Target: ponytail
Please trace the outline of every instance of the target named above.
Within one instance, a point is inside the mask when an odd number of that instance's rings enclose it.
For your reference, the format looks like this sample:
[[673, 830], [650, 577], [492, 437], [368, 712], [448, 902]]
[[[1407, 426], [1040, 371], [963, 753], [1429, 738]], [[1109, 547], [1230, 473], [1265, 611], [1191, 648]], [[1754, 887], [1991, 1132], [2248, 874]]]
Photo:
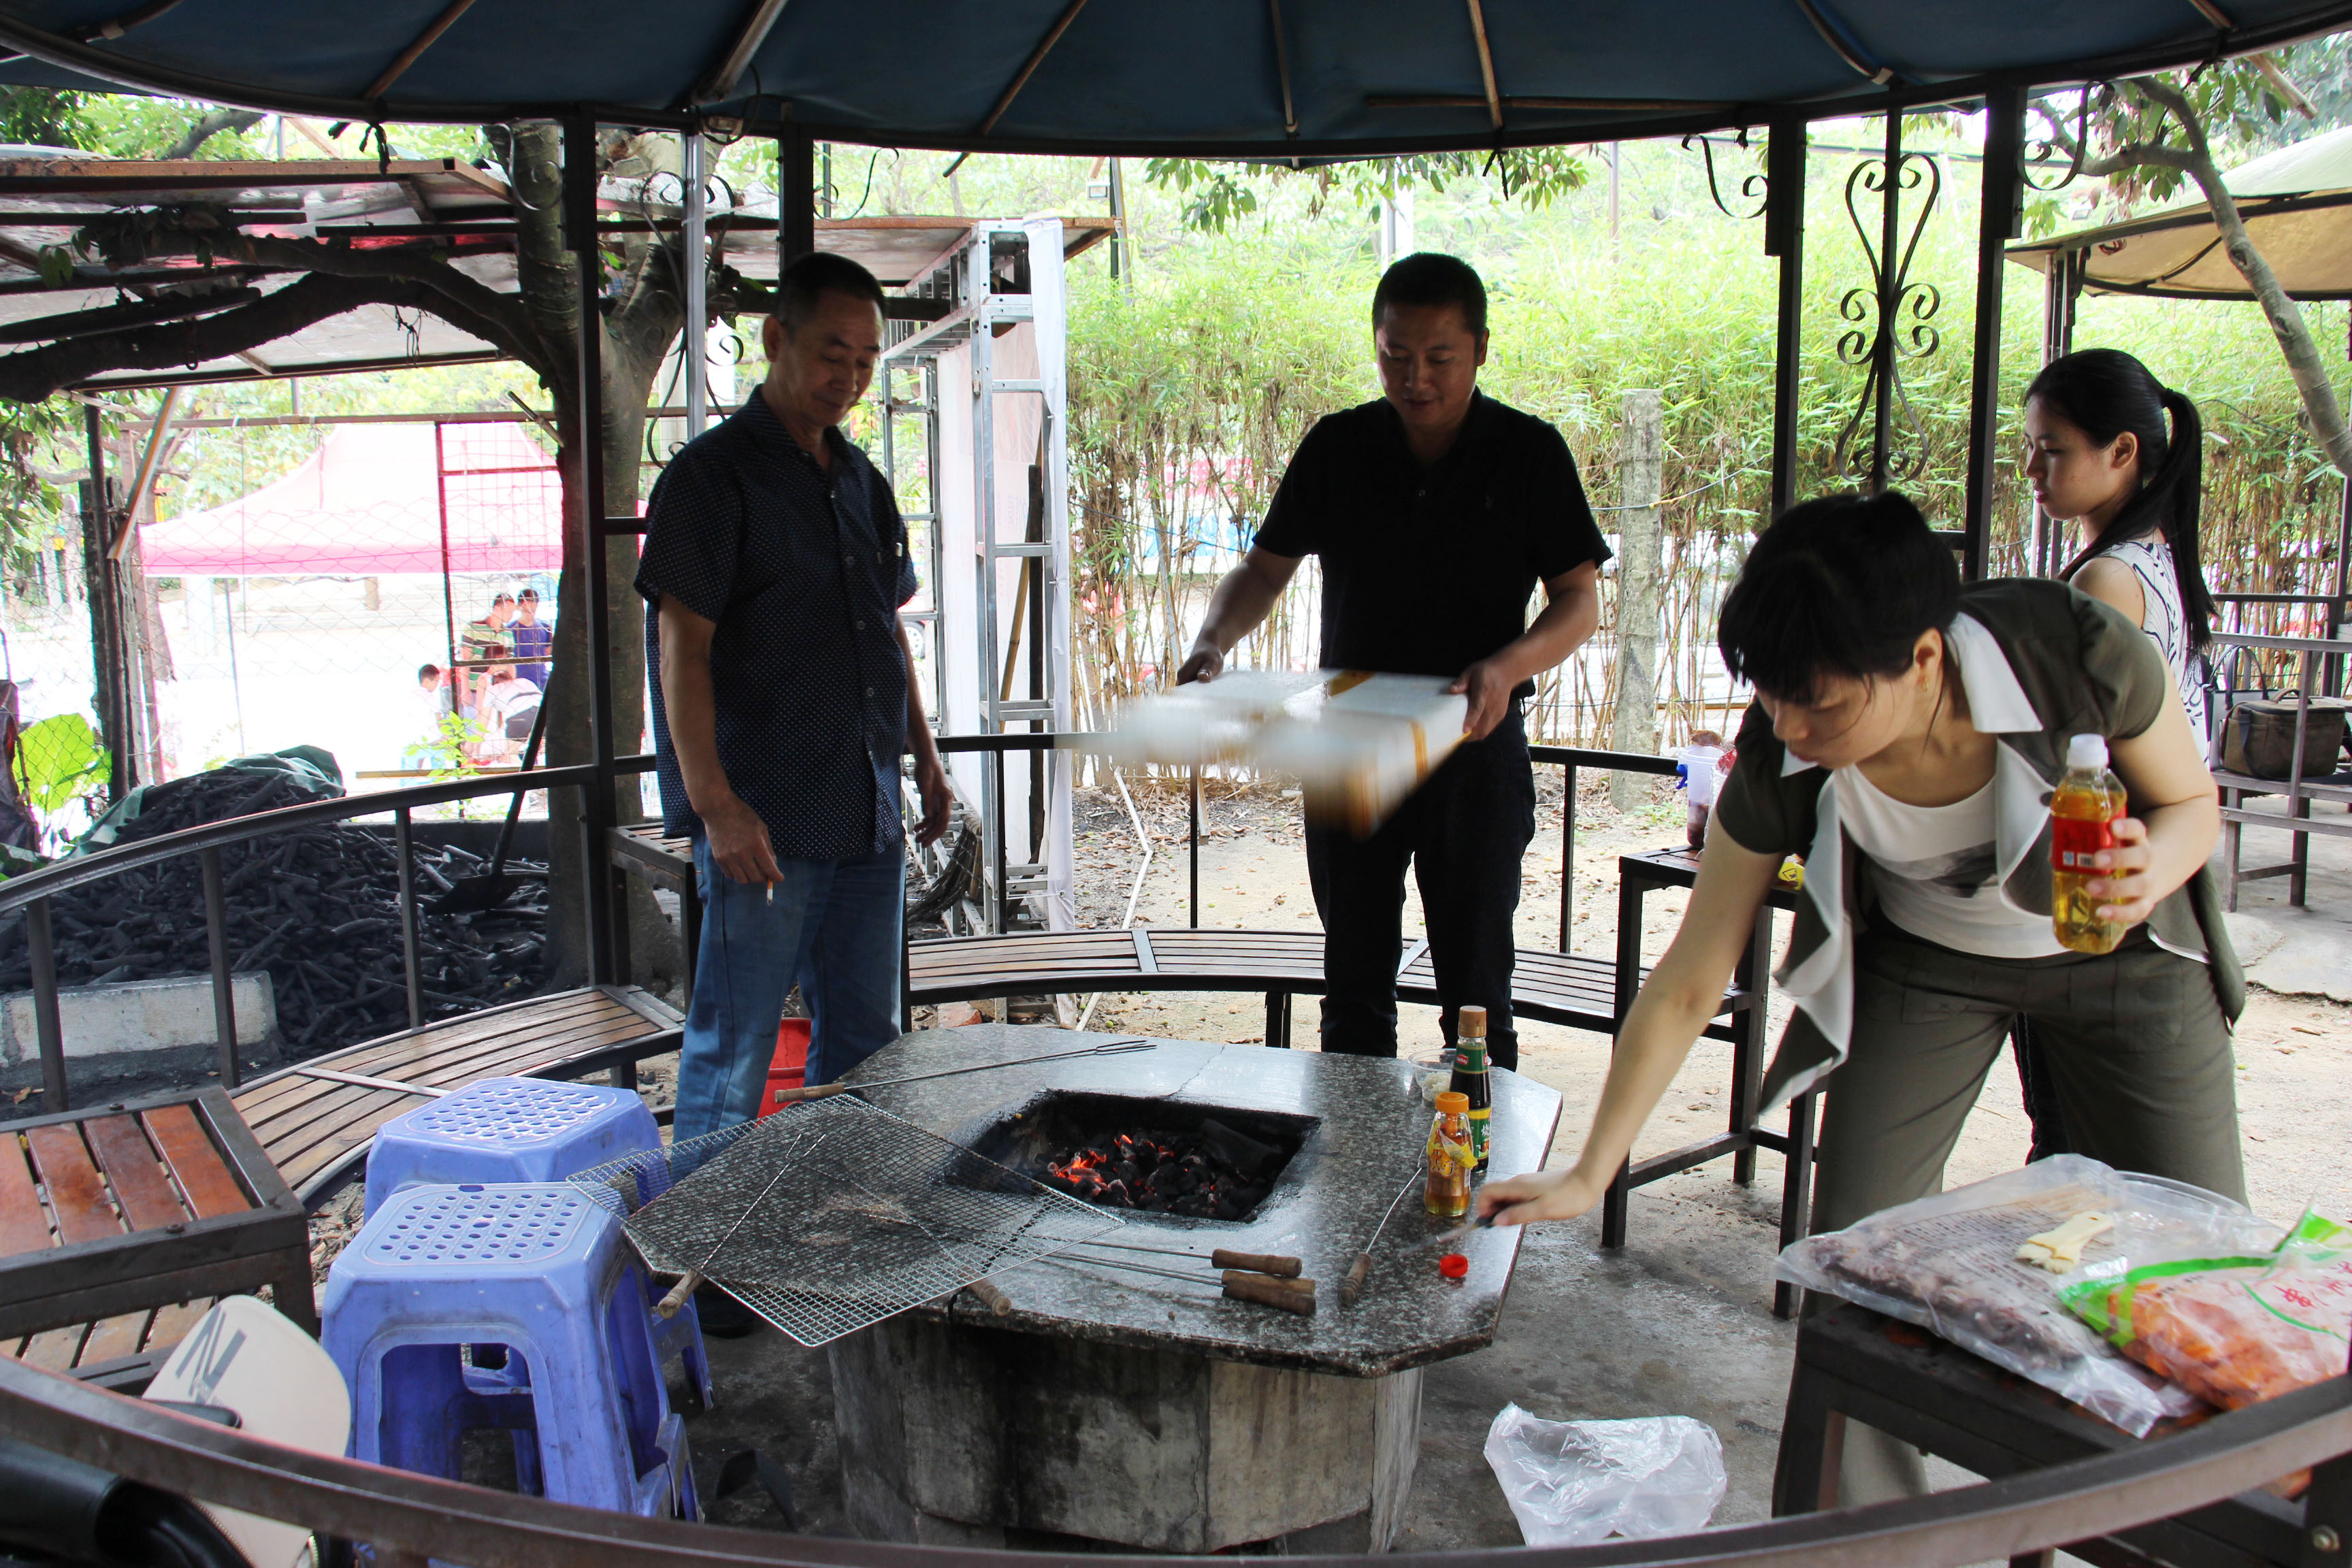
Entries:
[[2201, 500], [2202, 427], [2195, 404], [2183, 394], [2163, 386], [2135, 357], [2114, 349], [2092, 349], [2063, 356], [2042, 368], [2025, 395], [2084, 431], [2099, 447], [2110, 446], [2126, 429], [2136, 435], [2139, 455], [2140, 488], [2058, 575], [2067, 581], [2108, 546], [2155, 532], [2165, 541], [2173, 561], [2189, 651], [2201, 651], [2209, 641], [2215, 606], [2202, 574], [2199, 542]]

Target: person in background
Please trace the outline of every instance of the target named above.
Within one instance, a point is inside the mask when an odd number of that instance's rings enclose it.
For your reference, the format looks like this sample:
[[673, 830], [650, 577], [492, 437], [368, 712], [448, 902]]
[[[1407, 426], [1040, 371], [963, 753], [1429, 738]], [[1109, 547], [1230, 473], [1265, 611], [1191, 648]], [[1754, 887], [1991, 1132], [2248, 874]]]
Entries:
[[450, 687], [446, 680], [446, 673], [436, 665], [428, 662], [419, 667], [417, 676], [420, 704], [436, 725], [440, 715], [452, 711]]
[[[1382, 398], [1319, 419], [1292, 458], [1250, 551], [1217, 587], [1177, 683], [1215, 679], [1229, 651], [1265, 617], [1307, 553], [1318, 556], [1322, 576], [1320, 661], [1324, 668], [1443, 677], [1469, 700], [1461, 745], [1375, 834], [1359, 841], [1343, 826], [1307, 826], [1307, 850], [1313, 895], [1326, 931], [1322, 1049], [1394, 1057], [1404, 877], [1410, 864], [1421, 893], [1446, 1044], [1453, 1044], [1460, 1005], [1486, 1008], [1492, 1064], [1517, 1066], [1510, 999], [1523, 856], [1533, 834], [1535, 793], [1522, 710], [1537, 675], [1563, 662], [1598, 626], [1598, 569], [1609, 556], [1564, 439], [1550, 424], [1486, 397], [1475, 385], [1488, 350], [1486, 289], [1476, 271], [1454, 257], [1420, 252], [1394, 263], [1378, 283], [1370, 310]], [[1527, 608], [1539, 582], [1547, 602], [1530, 624]]]
[[523, 679], [514, 667], [499, 665], [488, 671], [491, 679], [482, 710], [482, 761], [504, 762], [521, 755], [542, 700], [541, 688]]
[[[2037, 500], [2053, 521], [2074, 525], [2077, 551], [2059, 576], [2139, 625], [2164, 655], [2200, 749], [2210, 745], [2203, 657], [2215, 607], [2201, 571], [2199, 540], [2201, 498], [2201, 421], [2189, 397], [2166, 387], [2133, 355], [2109, 348], [2072, 353], [2050, 363], [2032, 382], [2025, 395], [2026, 471]], [[2021, 1021], [2012, 1034], [2023, 1102], [2032, 1131], [2032, 1158], [2068, 1152], [2071, 1147], [2045, 1057], [2034, 1046], [2030, 1026]]]
[[2201, 421], [2193, 401], [2163, 384], [2134, 356], [2114, 349], [2090, 349], [2065, 355], [2048, 363], [2028, 386], [2023, 413], [2029, 448], [2025, 471], [2037, 500], [2053, 520], [2073, 524], [2078, 549], [2059, 577], [2123, 613], [2155, 641], [2171, 668], [2194, 734], [2202, 742], [2210, 735], [2200, 657], [2210, 637], [2214, 605], [2201, 570], [2199, 540], [2201, 497]]
[[484, 617], [460, 626], [458, 654], [459, 679], [465, 707], [478, 712], [484, 703], [491, 679], [489, 662], [504, 658], [513, 652], [508, 628], [516, 606], [513, 595], [503, 591], [497, 594]]
[[[1806, 856], [1781, 987], [1795, 1007], [1761, 1087], [1765, 1109], [1825, 1086], [1811, 1222], [1818, 1234], [1941, 1190], [1947, 1163], [2014, 1016], [2030, 1019], [2082, 1154], [2244, 1200], [2231, 1030], [2246, 997], [2207, 860], [2221, 831], [2216, 791], [2160, 653], [2120, 612], [2046, 579], [1960, 584], [1953, 553], [1905, 497], [1825, 497], [1791, 508], [1758, 539], [1719, 609], [1720, 651], [1728, 674], [1754, 688], [1681, 926], [1625, 1017], [1583, 1149], [1569, 1167], [1492, 1183], [1478, 1194], [1479, 1214], [1507, 1224], [1573, 1218], [1597, 1204], [1722, 997], [1787, 855]], [[2119, 946], [2101, 955], [2064, 948], [2053, 932], [2049, 795], [2075, 733], [2105, 736], [2131, 805], [2095, 862], [2099, 916], [2128, 928]], [[1918, 1453], [1853, 1422], [1845, 1440], [1839, 1501], [1857, 1505], [1926, 1489]]]
[[[840, 429], [869, 387], [883, 345], [882, 289], [869, 271], [838, 254], [803, 255], [785, 269], [761, 331], [769, 374], [734, 415], [685, 446], [666, 467], [651, 498], [636, 587], [645, 598], [656, 751], [666, 834], [691, 837], [704, 913], [680, 1058], [674, 1138], [678, 1143], [752, 1119], [760, 1110], [787, 993], [798, 984], [814, 1021], [806, 1081], [831, 1082], [898, 1037], [905, 859], [900, 757], [911, 752], [923, 811], [916, 837], [927, 844], [944, 832], [952, 795], [919, 700], [899, 610], [919, 586], [889, 482]], [[698, 1297], [706, 1331], [749, 1331], [756, 1320], [724, 1298]]]
[[505, 628], [518, 662], [515, 672], [520, 679], [543, 690], [547, 681], [552, 642], [552, 628], [538, 620], [541, 598], [535, 587], [525, 587], [517, 595], [515, 620]]

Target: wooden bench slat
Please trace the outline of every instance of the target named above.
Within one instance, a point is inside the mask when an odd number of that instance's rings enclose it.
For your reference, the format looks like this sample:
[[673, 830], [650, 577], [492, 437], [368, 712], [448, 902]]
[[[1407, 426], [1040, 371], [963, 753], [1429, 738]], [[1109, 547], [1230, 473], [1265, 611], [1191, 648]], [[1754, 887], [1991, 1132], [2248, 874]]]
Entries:
[[[632, 1010], [600, 1001], [596, 1007], [565, 1007], [560, 1016], [536, 1026], [529, 1019], [509, 1019], [505, 1026], [491, 1032], [464, 1031], [453, 1035], [365, 1075], [443, 1088], [453, 1074], [465, 1081], [486, 1075], [473, 1069], [473, 1064], [485, 1058], [512, 1051], [518, 1043], [561, 1042], [581, 1030], [606, 1026], [625, 1019], [640, 1027], [646, 1026]], [[301, 1087], [267, 1100], [237, 1097], [238, 1110], [266, 1144], [272, 1141], [281, 1118], [314, 1114], [321, 1103], [339, 1102], [337, 1081], [297, 1073]], [[332, 1058], [304, 1064], [358, 1070]]]
[[128, 1114], [100, 1117], [82, 1124], [89, 1144], [110, 1184], [130, 1229], [140, 1231], [184, 1222], [191, 1216], [182, 1205], [138, 1121]]
[[78, 1325], [37, 1332], [25, 1342], [18, 1357], [28, 1365], [60, 1373], [71, 1372], [88, 1325]]
[[106, 1194], [104, 1184], [74, 1123], [32, 1127], [25, 1133], [57, 1222], [59, 1239], [68, 1245], [121, 1235], [123, 1227]]
[[54, 1244], [49, 1223], [41, 1203], [23, 1144], [16, 1134], [10, 1134], [0, 1152], [0, 1257], [44, 1251]]
[[[420, 1103], [413, 1095], [343, 1087], [330, 1110], [293, 1129], [274, 1130], [263, 1146], [289, 1185], [298, 1189], [341, 1156], [368, 1141], [383, 1122]], [[468, 1080], [519, 1074], [551, 1060], [537, 1043], [510, 1048], [509, 1056], [477, 1062], [484, 1070], [468, 1074]], [[643, 1022], [633, 1017], [626, 1025], [616, 1021], [592, 1037], [572, 1039], [565, 1057], [621, 1042], [646, 1032]]]
[[74, 1363], [76, 1366], [89, 1365], [137, 1354], [152, 1315], [151, 1311], [142, 1310], [98, 1321], [92, 1324]]
[[[429, 1063], [446, 1052], [480, 1041], [561, 1027], [576, 1018], [610, 1015], [619, 1005], [593, 992], [582, 992], [547, 1000], [556, 1005], [543, 1014], [499, 1012], [497, 1016], [456, 1019], [424, 1036], [404, 1035], [393, 1047], [373, 1042], [313, 1059], [302, 1065], [323, 1066], [369, 1076], [413, 1079], [419, 1075], [396, 1069]], [[274, 1112], [283, 1102], [314, 1094], [320, 1080], [290, 1074], [256, 1085], [235, 1097], [241, 1114], [251, 1126]]]
[[148, 1132], [163, 1155], [188, 1205], [200, 1219], [247, 1212], [254, 1206], [189, 1105], [166, 1106], [141, 1115]]
[[210, 1310], [215, 1303], [210, 1298], [198, 1300], [163, 1307], [156, 1310], [141, 1347], [142, 1351], [161, 1357], [179, 1344]]

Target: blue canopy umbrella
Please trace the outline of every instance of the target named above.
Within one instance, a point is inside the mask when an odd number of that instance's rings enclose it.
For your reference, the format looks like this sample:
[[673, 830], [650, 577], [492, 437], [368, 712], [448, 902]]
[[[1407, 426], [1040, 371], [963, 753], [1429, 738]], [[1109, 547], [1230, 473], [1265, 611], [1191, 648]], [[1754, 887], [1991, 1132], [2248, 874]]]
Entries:
[[0, 81], [142, 90], [357, 121], [489, 120], [581, 110], [656, 125], [699, 110], [732, 111], [761, 126], [787, 120], [821, 139], [1013, 152], [1176, 153], [1286, 159], [1615, 139], [1754, 122], [1794, 110], [1810, 118], [1979, 96], [1989, 88], [2124, 75], [2270, 47], [2352, 22], [2347, 0], [1685, 0], [1641, 4], [1549, 0], [672, 0], [658, 6], [612, 0], [384, 0], [364, 5], [303, 0], [23, 0], [0, 17]]

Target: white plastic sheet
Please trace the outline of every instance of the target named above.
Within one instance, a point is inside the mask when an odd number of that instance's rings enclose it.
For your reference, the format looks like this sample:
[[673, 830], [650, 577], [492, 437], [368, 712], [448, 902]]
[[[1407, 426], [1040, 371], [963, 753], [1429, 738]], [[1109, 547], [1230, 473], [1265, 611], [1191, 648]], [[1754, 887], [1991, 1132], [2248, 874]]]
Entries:
[[1491, 1424], [1484, 1450], [1529, 1547], [1592, 1543], [1612, 1535], [1639, 1537], [1695, 1531], [1705, 1527], [1727, 1489], [1720, 1441], [1711, 1427], [1691, 1417], [1674, 1415], [1612, 1421], [1554, 1422], [1538, 1419], [1514, 1404], [1507, 1405]]

